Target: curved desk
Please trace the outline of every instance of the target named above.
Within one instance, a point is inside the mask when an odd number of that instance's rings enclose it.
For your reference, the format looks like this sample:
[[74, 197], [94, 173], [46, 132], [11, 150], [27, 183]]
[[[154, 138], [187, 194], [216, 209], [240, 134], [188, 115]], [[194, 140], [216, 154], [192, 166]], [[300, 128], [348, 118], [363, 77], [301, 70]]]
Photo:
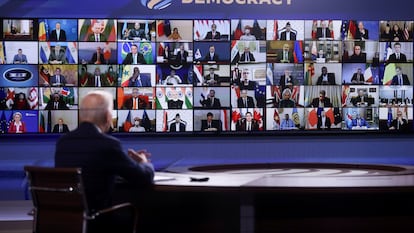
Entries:
[[[173, 167], [164, 172], [157, 172], [157, 178], [163, 178], [157, 182], [150, 202], [154, 203], [161, 209], [151, 213], [170, 227], [160, 229], [184, 232], [289, 232], [405, 232], [414, 226], [414, 167], [387, 165], [321, 164], [312, 163], [281, 163], [276, 164], [236, 164], [193, 167]], [[157, 209], [151, 206], [152, 210]]]

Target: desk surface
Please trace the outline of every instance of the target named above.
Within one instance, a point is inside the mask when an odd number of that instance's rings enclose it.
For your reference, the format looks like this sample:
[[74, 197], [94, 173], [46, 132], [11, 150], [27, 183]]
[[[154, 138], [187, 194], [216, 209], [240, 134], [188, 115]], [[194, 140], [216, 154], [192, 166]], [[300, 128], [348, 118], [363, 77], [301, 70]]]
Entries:
[[[278, 191], [291, 189], [318, 190], [338, 190], [342, 188], [360, 190], [382, 190], [398, 188], [400, 190], [405, 189], [414, 190], [414, 167], [406, 166], [384, 165], [329, 164], [306, 164], [302, 163], [294, 164], [246, 164], [218, 165], [195, 167], [177, 167], [168, 169], [166, 172], [157, 172], [156, 176], [168, 177], [173, 179], [156, 181], [156, 188], [161, 189], [176, 188], [196, 190], [200, 188], [211, 189], [230, 190], [258, 190], [262, 189]], [[208, 181], [192, 181], [192, 178], [199, 179], [208, 178]]]

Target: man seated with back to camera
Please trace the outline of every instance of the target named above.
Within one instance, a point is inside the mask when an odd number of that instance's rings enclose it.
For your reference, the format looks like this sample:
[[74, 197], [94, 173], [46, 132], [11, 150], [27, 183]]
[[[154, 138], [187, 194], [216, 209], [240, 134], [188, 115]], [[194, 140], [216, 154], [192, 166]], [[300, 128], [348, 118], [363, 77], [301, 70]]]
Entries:
[[[112, 125], [113, 97], [110, 93], [102, 91], [94, 91], [89, 93], [82, 99], [79, 112], [79, 127], [73, 131], [66, 133], [57, 140], [55, 154], [55, 167], [78, 167], [82, 169], [82, 176], [85, 187], [85, 192], [87, 201], [91, 210], [100, 210], [108, 207], [112, 205], [112, 201], [116, 178], [120, 176], [129, 184], [133, 190], [143, 190], [153, 185], [154, 169], [148, 158], [151, 155], [145, 150], [136, 151], [129, 148], [127, 154], [123, 149], [119, 140], [111, 136], [106, 134], [111, 129]], [[128, 215], [118, 217], [112, 215], [109, 217], [103, 216], [97, 220], [92, 220], [88, 232], [127, 232], [125, 220], [131, 217]]]

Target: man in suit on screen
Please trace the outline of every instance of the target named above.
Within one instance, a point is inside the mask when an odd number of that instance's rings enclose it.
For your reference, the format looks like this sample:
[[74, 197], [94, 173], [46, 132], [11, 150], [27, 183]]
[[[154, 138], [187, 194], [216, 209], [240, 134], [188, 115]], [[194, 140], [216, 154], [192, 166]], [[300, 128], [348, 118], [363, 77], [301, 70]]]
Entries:
[[96, 22], [98, 23], [94, 23], [94, 25], [92, 27], [92, 31], [93, 33], [88, 37], [88, 41], [93, 42], [103, 42], [107, 41], [107, 39], [105, 35], [103, 34], [104, 30], [104, 25], [102, 23]]
[[132, 44], [130, 48], [130, 51], [125, 58], [122, 63], [123, 64], [146, 64], [146, 62], [144, 58], [143, 54], [138, 51], [138, 47], [136, 44]]
[[207, 119], [201, 121], [201, 131], [221, 131], [222, 129], [220, 120], [214, 120], [214, 116], [212, 112], [208, 112], [207, 115]]
[[208, 40], [220, 40], [221, 36], [220, 32], [217, 31], [216, 28], [217, 30], [217, 26], [216, 24], [212, 24], [211, 27], [211, 31], [207, 32], [206, 37], [203, 39]]
[[237, 107], [240, 108], [254, 108], [255, 106], [254, 100], [253, 97], [249, 96], [248, 95], [248, 90], [246, 89], [244, 89], [240, 91], [240, 96], [237, 100]]
[[185, 132], [186, 130], [186, 126], [185, 122], [181, 120], [180, 116], [181, 115], [177, 113], [175, 117], [175, 118], [174, 122], [171, 123], [169, 127], [169, 131], [172, 132]]
[[51, 41], [67, 41], [66, 34], [65, 30], [61, 29], [61, 25], [58, 21], [55, 25], [55, 29], [52, 30], [49, 39]]
[[394, 45], [394, 53], [391, 54], [388, 59], [387, 62], [407, 62], [407, 59], [405, 54], [401, 53], [401, 43], [397, 42]]
[[281, 33], [280, 40], [292, 40], [292, 41], [296, 40], [296, 33], [291, 30], [291, 26], [290, 22], [287, 22], [285, 28], [286, 29], [282, 32]]
[[395, 67], [396, 75], [392, 77], [391, 85], [410, 85], [410, 82], [407, 75], [405, 74], [403, 74], [402, 69], [400, 66]]

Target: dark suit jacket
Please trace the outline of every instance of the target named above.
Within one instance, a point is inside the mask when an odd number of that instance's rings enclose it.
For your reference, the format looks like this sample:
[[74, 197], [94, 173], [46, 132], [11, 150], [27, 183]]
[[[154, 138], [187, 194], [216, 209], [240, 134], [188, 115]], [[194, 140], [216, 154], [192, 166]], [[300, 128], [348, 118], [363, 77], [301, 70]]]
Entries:
[[66, 36], [66, 32], [64, 30], [60, 29], [60, 32], [59, 39], [57, 38], [57, 34], [55, 29], [53, 30], [52, 31], [49, 38], [50, 41], [65, 41], [67, 40]]
[[323, 78], [323, 77], [321, 74], [318, 78], [316, 85], [336, 85], [335, 77], [334, 73], [327, 73], [328, 77], [328, 83], [326, 84], [322, 82]]
[[59, 78], [60, 80], [60, 85], [57, 85], [57, 79], [56, 75], [54, 75], [50, 77], [50, 81], [49, 82], [51, 86], [65, 86], [67, 83], [66, 78], [62, 75], [61, 74]]
[[[66, 124], [62, 124], [62, 133], [66, 133], [69, 132], [69, 129], [67, 125]], [[54, 133], [59, 133], [59, 124], [55, 124], [52, 131]]]
[[[151, 78], [149, 76], [142, 74], [140, 74], [141, 87], [151, 87]], [[135, 84], [131, 79], [131, 77], [128, 81], [128, 87], [139, 87], [139, 84], [136, 80]]]
[[[103, 42], [107, 41], [107, 39], [105, 35], [101, 33], [100, 35], [99, 33], [100, 40], [99, 38], [99, 42]], [[96, 35], [92, 34], [88, 36], [88, 40], [86, 41], [95, 42], [95, 36]]]
[[240, 108], [253, 108], [254, 106], [254, 101], [253, 97], [249, 96], [247, 96], [247, 105], [246, 107], [243, 101], [243, 98], [241, 97], [238, 98], [237, 103], [237, 107]]
[[386, 61], [389, 62], [407, 62], [407, 59], [405, 54], [401, 53], [400, 54], [400, 58], [398, 59], [396, 58], [396, 54], [394, 53], [390, 55], [388, 60]]
[[[218, 130], [216, 131], [221, 131], [222, 129], [220, 120], [212, 120], [211, 125], [210, 129], [211, 128], [215, 128]], [[201, 131], [206, 131], [204, 130], [209, 129], [208, 125], [207, 120], [202, 120], [201, 123]]]
[[[58, 108], [57, 110], [67, 110], [69, 109], [66, 104], [61, 98], [58, 103]], [[56, 110], [54, 107], [54, 103], [56, 103], [52, 100], [50, 100], [47, 104], [45, 108], [45, 110]]]
[[[282, 90], [284, 90], [286, 85], [286, 75], [281, 75], [280, 82], [279, 80], [279, 85], [282, 86]], [[294, 85], [296, 84], [295, 81], [297, 81], [293, 78], [294, 77], [290, 75], [288, 78], [288, 83], [292, 83], [290, 84]]]
[[362, 34], [357, 28], [355, 35], [355, 39], [360, 39], [358, 40], [367, 39], [365, 40], [369, 39], [369, 34], [367, 29], [365, 29], [365, 34]]
[[184, 123], [180, 123], [179, 126], [179, 131], [177, 131], [175, 125], [176, 123], [174, 122], [170, 124], [169, 129], [170, 132], [185, 132], [186, 128], [186, 125]]
[[291, 108], [295, 107], [295, 102], [293, 100], [289, 99], [288, 100], [282, 99], [279, 103], [279, 107], [282, 108]]
[[[403, 85], [410, 85], [410, 82], [407, 75], [406, 74], [402, 74]], [[396, 74], [392, 79], [391, 85], [400, 85], [398, 80], [398, 76]]]
[[351, 79], [351, 83], [364, 83], [365, 81], [364, 75], [361, 73], [358, 81], [358, 74], [356, 73], [354, 73]]
[[294, 63], [294, 59], [293, 52], [291, 51], [288, 52], [288, 57], [287, 61], [285, 60], [283, 60], [283, 51], [281, 51], [277, 53], [277, 62], [283, 62]]
[[[308, 107], [319, 107], [319, 98], [313, 98], [311, 103], [310, 103]], [[332, 103], [330, 102], [330, 98], [326, 97], [325, 98], [323, 102], [324, 103], [324, 107], [332, 107]]]
[[[97, 52], [94, 52], [90, 61], [91, 64], [95, 64], [93, 63], [97, 62], [98, 59]], [[106, 63], [105, 62], [105, 59], [103, 53], [100, 53], [99, 57], [101, 65], [102, 64]]]
[[[236, 130], [239, 131], [247, 131], [247, 126], [245, 118], [244, 120], [243, 118], [241, 122], [237, 127], [236, 125]], [[259, 129], [259, 125], [257, 121], [253, 119], [252, 122], [251, 127], [251, 131], [258, 131]]]
[[[358, 103], [362, 103], [362, 100], [360, 96], [357, 96], [351, 99], [351, 103], [355, 106], [358, 106]], [[372, 102], [369, 97], [365, 96], [364, 97], [364, 103], [365, 103], [369, 104], [367, 105], [370, 106]]]
[[212, 102], [211, 98], [207, 98], [204, 100], [200, 101], [203, 107], [206, 108], [221, 108], [221, 106], [220, 99], [215, 97], [213, 103]]
[[[219, 75], [215, 74], [214, 74], [212, 79], [210, 75], [210, 74], [206, 74], [208, 75], [204, 76], [204, 83], [202, 84], [210, 86], [215, 86], [220, 84], [218, 78], [219, 80]], [[212, 81], [213, 80], [215, 81]]]
[[128, 39], [133, 40], [135, 38], [146, 39], [145, 31], [144, 29], [140, 29], [136, 30], [137, 29], [131, 29], [129, 32]]
[[178, 51], [176, 55], [176, 62], [181, 64], [183, 63], [187, 63], [188, 52], [187, 51], [183, 51], [183, 57], [182, 59], [181, 52], [182, 51]]
[[365, 53], [361, 53], [359, 56], [355, 54], [351, 55], [348, 60], [344, 61], [345, 62], [360, 63], [366, 63], [366, 55]]
[[220, 40], [221, 36], [220, 32], [216, 31], [216, 33], [213, 39], [212, 32], [213, 31], [209, 31], [204, 39], [209, 40], [207, 39]]
[[116, 177], [120, 176], [135, 187], [144, 187], [152, 184], [154, 173], [154, 169], [151, 164], [135, 162], [126, 154], [119, 140], [106, 134], [99, 132], [95, 125], [88, 123], [81, 123], [77, 129], [65, 134], [57, 140], [55, 155], [55, 167], [80, 167], [82, 170], [82, 176], [85, 187], [86, 197], [91, 209], [100, 209], [109, 206], [112, 193], [115, 186]]
[[168, 105], [168, 109], [182, 109], [183, 103], [183, 101], [178, 99], [177, 101], [172, 100], [168, 100], [167, 105]]
[[[324, 38], [323, 35], [323, 28], [319, 27], [318, 26], [316, 35], [317, 39], [322, 38]], [[325, 28], [325, 38], [333, 38], [331, 36], [331, 33], [329, 28]]]
[[65, 51], [64, 49], [60, 49], [59, 53], [57, 54], [56, 55], [55, 50], [53, 47], [50, 51], [49, 60], [48, 58], [49, 63], [54, 60], [61, 61], [62, 61], [62, 64], [64, 64], [68, 63], [66, 57]]
[[[101, 87], [108, 86], [113, 86], [117, 84], [115, 83], [117, 82], [113, 81], [112, 85], [108, 79], [108, 77], [103, 75], [100, 75], [101, 85]], [[90, 87], [94, 87], [96, 86], [95, 79], [95, 75], [93, 75], [88, 77], [88, 80], [85, 86]]]
[[322, 127], [322, 117], [318, 117], [317, 128], [320, 129], [322, 128], [322, 129], [330, 129], [331, 127], [331, 122], [329, 117], [326, 117], [325, 124], [325, 128], [323, 128]]
[[[133, 64], [133, 57], [132, 53], [128, 53], [124, 60], [123, 60], [122, 64]], [[137, 63], [140, 64], [146, 64], [146, 62], [144, 58], [143, 54], [138, 52], [137, 55]]]
[[219, 57], [217, 53], [214, 53], [213, 58], [211, 58], [210, 53], [207, 53], [204, 58], [204, 61], [215, 61], [215, 62], [219, 61]]
[[390, 127], [394, 127], [395, 130], [399, 130], [403, 131], [409, 129], [408, 127], [408, 123], [406, 119], [402, 119], [403, 123], [404, 124], [400, 124], [398, 120], [396, 119], [394, 119], [391, 123]]
[[[243, 52], [240, 57], [239, 63], [240, 62], [254, 62], [255, 60], [255, 59], [253, 54], [249, 52], [250, 53], [245, 53]], [[246, 56], [248, 56], [249, 57], [249, 61], [246, 61]]]
[[[286, 40], [286, 33], [287, 35], [286, 31], [284, 31], [281, 33], [280, 40]], [[290, 34], [290, 40], [296, 40], [296, 35], [295, 33], [291, 31]]]

